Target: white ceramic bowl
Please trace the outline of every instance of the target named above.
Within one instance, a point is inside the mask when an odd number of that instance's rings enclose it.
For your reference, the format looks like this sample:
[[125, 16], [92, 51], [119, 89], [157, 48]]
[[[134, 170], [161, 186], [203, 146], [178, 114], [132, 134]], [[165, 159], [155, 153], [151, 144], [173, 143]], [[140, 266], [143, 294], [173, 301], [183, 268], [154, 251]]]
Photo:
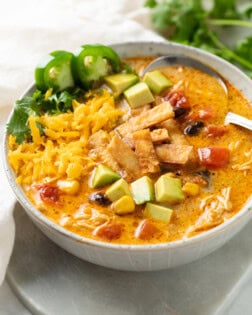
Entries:
[[[248, 203], [233, 217], [228, 221], [219, 226], [192, 238], [172, 242], [153, 245], [119, 245], [102, 242], [85, 238], [70, 232], [57, 225], [48, 219], [28, 201], [22, 190], [15, 182], [15, 176], [8, 163], [7, 156], [6, 133], [5, 135], [5, 152], [4, 157], [5, 169], [11, 186], [17, 198], [28, 215], [40, 230], [58, 245], [74, 255], [82, 259], [96, 264], [115, 269], [124, 270], [141, 271], [160, 270], [188, 263], [196, 260], [210, 253], [219, 248], [233, 237], [236, 233], [240, 231], [249, 220], [252, 212], [252, 200]], [[252, 104], [252, 81], [238, 69], [225, 61], [215, 56], [197, 49], [172, 43], [140, 42], [117, 44], [112, 46], [118, 53], [121, 57], [142, 56], [158, 56], [170, 54], [180, 54], [194, 58], [210, 66], [225, 77], [242, 92]], [[24, 94], [29, 95], [34, 90], [34, 86]]]

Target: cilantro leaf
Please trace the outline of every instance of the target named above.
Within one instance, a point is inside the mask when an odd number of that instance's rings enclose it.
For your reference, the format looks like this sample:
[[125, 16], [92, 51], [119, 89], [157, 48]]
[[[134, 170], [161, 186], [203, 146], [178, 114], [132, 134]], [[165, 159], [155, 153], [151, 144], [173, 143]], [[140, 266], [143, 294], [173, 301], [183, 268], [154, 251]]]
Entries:
[[252, 5], [250, 5], [246, 7], [243, 13], [244, 17], [248, 19], [251, 19], [252, 17]]
[[228, 19], [238, 19], [240, 18], [240, 14], [237, 9], [236, 4], [237, 1], [235, 0], [214, 0], [214, 6], [209, 15], [215, 18]]
[[35, 91], [32, 97], [34, 99], [37, 109], [37, 111], [41, 114], [45, 113], [46, 112], [50, 114], [59, 114], [63, 112], [67, 112], [68, 110], [72, 110], [72, 101], [74, 97], [74, 92], [73, 95], [66, 91], [61, 92], [57, 93], [54, 93], [46, 99], [45, 98], [45, 94], [43, 93], [39, 90], [38, 90], [36, 91]]
[[69, 111], [69, 110], [72, 111], [72, 103], [73, 97], [69, 92], [65, 91], [62, 92], [53, 94], [49, 97], [47, 102], [48, 108], [49, 113], [54, 114], [58, 114]]
[[160, 31], [165, 31], [168, 29], [171, 39], [180, 42], [189, 43], [193, 38], [195, 31], [199, 28], [202, 23], [204, 15], [201, 5], [201, 1], [197, 0], [186, 0], [188, 1], [181, 0], [173, 1], [165, 0], [159, 3], [153, 8], [152, 17], [152, 21], [155, 27]]
[[243, 39], [237, 42], [236, 46], [235, 47], [235, 53], [241, 57], [252, 63], [252, 36], [250, 36], [248, 37]]
[[[12, 135], [16, 137], [16, 142], [20, 144], [26, 140], [30, 141], [31, 137], [31, 132], [28, 123], [28, 119], [30, 115], [39, 116], [43, 115], [44, 113], [48, 113], [52, 115], [58, 114], [69, 111], [72, 111], [72, 100], [78, 97], [82, 90], [76, 88], [71, 92], [65, 91], [57, 93], [53, 93], [48, 99], [45, 98], [45, 94], [38, 90], [35, 91], [32, 96], [27, 96], [17, 101], [14, 109], [12, 117], [10, 121], [7, 125], [7, 132]], [[41, 134], [43, 134], [43, 126], [36, 122]]]
[[7, 130], [9, 134], [11, 134], [16, 137], [16, 142], [20, 144], [21, 143], [27, 139], [29, 139], [31, 135], [30, 130], [27, 123], [29, 115], [36, 112], [34, 110], [36, 106], [34, 99], [31, 97], [25, 97], [22, 99], [17, 101], [16, 104], [12, 117], [10, 121], [7, 125]]
[[157, 1], [155, 0], [146, 0], [144, 4], [145, 7], [153, 8], [157, 5]]
[[245, 27], [252, 28], [252, 23], [248, 20], [243, 19], [251, 17], [252, 7], [248, 6], [244, 13], [240, 13], [237, 9], [237, 5], [238, 1], [232, 0], [209, 0], [210, 9], [206, 9], [203, 5], [204, 0], [163, 0], [159, 2], [155, 1], [147, 0], [145, 5], [151, 8], [151, 20], [157, 31], [166, 37], [170, 40], [181, 43], [204, 49], [238, 65], [244, 69], [248, 75], [251, 75], [252, 66], [251, 53], [251, 39], [232, 47], [227, 47], [219, 38], [221, 27]]

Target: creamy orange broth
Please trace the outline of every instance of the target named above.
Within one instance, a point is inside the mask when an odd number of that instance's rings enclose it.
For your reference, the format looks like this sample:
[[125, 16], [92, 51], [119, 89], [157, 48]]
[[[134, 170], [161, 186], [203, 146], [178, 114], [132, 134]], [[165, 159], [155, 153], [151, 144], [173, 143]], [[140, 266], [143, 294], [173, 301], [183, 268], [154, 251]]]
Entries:
[[[74, 195], [69, 195], [61, 192], [59, 203], [41, 202], [37, 203], [37, 194], [30, 185], [25, 185], [25, 192], [32, 203], [38, 206], [41, 212], [56, 223], [73, 232], [85, 237], [110, 242], [124, 244], [139, 244], [169, 242], [194, 235], [208, 229], [207, 227], [191, 233], [195, 225], [204, 211], [202, 204], [204, 198], [210, 196], [214, 197], [222, 195], [223, 189], [230, 188], [230, 194], [228, 200], [230, 207], [228, 211], [224, 211], [221, 221], [209, 227], [210, 228], [223, 222], [238, 212], [251, 195], [252, 179], [251, 172], [252, 166], [252, 136], [251, 132], [233, 125], [227, 125], [226, 133], [218, 137], [208, 137], [204, 131], [200, 131], [197, 135], [193, 136], [186, 135], [186, 140], [197, 149], [201, 147], [222, 147], [229, 148], [230, 158], [228, 165], [222, 168], [210, 169], [210, 186], [200, 186], [200, 193], [196, 196], [187, 196], [184, 202], [170, 206], [174, 211], [170, 223], [150, 219], [158, 231], [149, 239], [142, 239], [135, 237], [136, 228], [143, 219], [143, 213], [144, 206], [137, 206], [134, 213], [120, 216], [115, 214], [109, 205], [105, 207], [89, 202], [89, 195], [96, 191], [105, 191], [107, 187], [100, 189], [89, 188], [88, 181], [90, 174], [80, 179], [80, 190]], [[176, 66], [162, 69], [163, 73], [172, 81], [174, 86], [183, 91], [189, 102], [191, 112], [196, 112], [202, 109], [211, 108], [215, 115], [204, 121], [205, 126], [211, 124], [223, 126], [225, 114], [230, 110], [252, 119], [252, 107], [239, 91], [226, 81], [228, 92], [228, 98], [222, 88], [215, 79], [206, 74], [194, 69]], [[120, 222], [123, 226], [121, 237], [110, 240], [94, 235], [92, 228], [85, 227], [85, 220], [77, 215], [81, 208], [94, 209], [108, 216], [112, 222]], [[139, 72], [152, 58], [132, 58], [125, 60]], [[249, 161], [249, 159], [251, 163], [240, 171], [239, 166]], [[161, 173], [150, 176], [155, 182]], [[193, 171], [185, 167], [187, 173]], [[197, 170], [206, 168], [197, 166]], [[174, 172], [180, 170], [178, 166]]]

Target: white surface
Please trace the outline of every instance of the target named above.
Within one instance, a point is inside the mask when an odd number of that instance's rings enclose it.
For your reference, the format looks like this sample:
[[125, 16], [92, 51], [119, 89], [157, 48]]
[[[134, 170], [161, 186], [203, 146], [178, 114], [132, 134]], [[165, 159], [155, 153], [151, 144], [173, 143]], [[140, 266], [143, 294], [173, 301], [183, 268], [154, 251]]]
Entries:
[[[9, 187], [9, 185], [5, 176], [2, 169], [2, 158], [0, 161], [0, 177], [1, 181], [0, 190], [0, 284], [2, 283], [6, 269], [11, 253], [14, 241], [14, 224], [12, 216], [12, 211], [15, 200], [14, 196], [12, 192]], [[6, 106], [2, 106], [4, 107], [0, 107], [0, 139], [4, 138], [2, 135], [6, 119], [10, 109]]]
[[[34, 67], [43, 55], [53, 50], [59, 49], [74, 50], [81, 44], [98, 42], [109, 43], [131, 40], [159, 40], [158, 36], [144, 29], [138, 22], [148, 28], [149, 24], [146, 14], [146, 10], [142, 8], [143, 0], [119, 0], [115, 1], [107, 0], [24, 0], [8, 0], [1, 3], [0, 18], [0, 111], [1, 121], [7, 111], [5, 106], [12, 104], [33, 80], [33, 71]], [[237, 299], [230, 309], [222, 310], [228, 315], [241, 314], [246, 315], [251, 313], [252, 306], [251, 301], [252, 286], [251, 271], [248, 272], [234, 290], [232, 299], [240, 292]], [[10, 291], [8, 286], [5, 282], [0, 288], [0, 315], [25, 315], [29, 314]], [[5, 236], [3, 240], [6, 248], [11, 249], [12, 239], [14, 234], [11, 216], [11, 210], [3, 213], [1, 202], [0, 211], [0, 253], [1, 249], [1, 236], [8, 220], [9, 228], [6, 232], [13, 236]], [[11, 197], [7, 197], [6, 192], [2, 190], [0, 197], [11, 202]], [[2, 174], [0, 169], [1, 190], [6, 186], [3, 181]], [[8, 252], [6, 251], [4, 257], [8, 260]], [[4, 267], [0, 271], [3, 275]], [[1, 258], [0, 263], [5, 263]]]
[[4, 282], [0, 288], [0, 314], [3, 315], [29, 315], [31, 314], [19, 301], [15, 296], [6, 282]]

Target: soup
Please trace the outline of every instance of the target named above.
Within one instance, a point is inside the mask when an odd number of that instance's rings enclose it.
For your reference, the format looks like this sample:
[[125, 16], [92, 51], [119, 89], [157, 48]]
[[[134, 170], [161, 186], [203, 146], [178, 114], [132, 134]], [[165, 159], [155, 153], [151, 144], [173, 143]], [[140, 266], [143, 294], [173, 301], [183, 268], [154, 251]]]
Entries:
[[[150, 244], [174, 241], [191, 237], [220, 225], [238, 212], [250, 197], [252, 184], [252, 150], [251, 131], [232, 125], [223, 126], [225, 116], [229, 110], [252, 119], [251, 106], [241, 93], [227, 81], [228, 96], [216, 79], [198, 70], [182, 66], [168, 66], [153, 72], [143, 78], [141, 74], [145, 66], [155, 58], [147, 57], [127, 58], [123, 61], [135, 71], [117, 82], [112, 74], [107, 76], [99, 85], [80, 94], [72, 100], [72, 109], [53, 115], [46, 113], [37, 116], [29, 115], [28, 122], [32, 137], [18, 144], [16, 137], [10, 134], [8, 139], [9, 147], [8, 159], [17, 177], [17, 181], [22, 187], [29, 200], [48, 218], [66, 229], [85, 237], [102, 241], [123, 244]], [[49, 88], [43, 97], [48, 98], [52, 92]], [[38, 126], [43, 127], [43, 133]]]

